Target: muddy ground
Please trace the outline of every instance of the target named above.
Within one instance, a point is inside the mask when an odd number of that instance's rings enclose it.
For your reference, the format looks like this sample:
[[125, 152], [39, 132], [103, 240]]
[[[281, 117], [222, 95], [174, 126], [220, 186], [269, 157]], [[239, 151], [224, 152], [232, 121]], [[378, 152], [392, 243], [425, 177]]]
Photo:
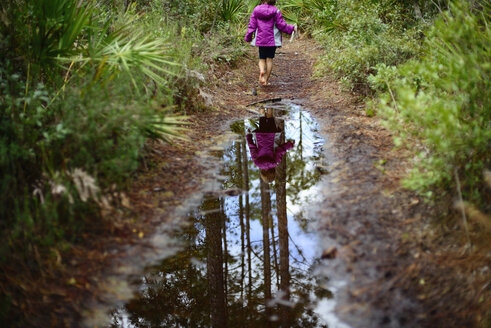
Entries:
[[131, 275], [139, 275], [145, 265], [166, 255], [165, 250], [174, 247], [161, 235], [171, 229], [188, 209], [199, 203], [202, 194], [214, 178], [216, 164], [199, 155], [222, 142], [232, 120], [249, 116], [257, 108], [245, 106], [261, 99], [276, 98], [289, 99], [300, 104], [317, 119], [326, 140], [324, 166], [327, 173], [323, 183], [323, 199], [314, 212], [320, 219], [319, 230], [324, 240], [326, 275], [348, 278], [349, 284], [338, 293], [338, 315], [353, 327], [489, 327], [490, 291], [489, 254], [486, 242], [478, 241], [472, 251], [465, 247], [464, 235], [456, 220], [448, 219], [444, 225], [435, 221], [443, 216], [452, 216], [401, 187], [400, 182], [409, 166], [410, 152], [404, 149], [394, 149], [390, 132], [383, 128], [378, 118], [367, 117], [360, 96], [344, 91], [333, 78], [312, 78], [313, 65], [322, 51], [311, 40], [298, 40], [278, 50], [270, 86], [259, 87], [255, 49], [250, 50], [250, 55], [227, 67], [215, 67], [212, 84], [200, 90], [201, 97], [210, 109], [192, 115], [187, 141], [178, 140], [172, 146], [158, 143], [149, 144], [140, 170], [135, 176], [122, 206], [111, 215], [111, 235], [95, 233], [86, 243], [60, 258], [56, 277], [32, 277], [32, 285], [40, 285], [39, 299], [26, 300], [19, 308], [29, 309], [29, 325], [37, 327], [74, 327], [83, 325], [98, 326], [104, 321], [104, 312], [132, 296], [126, 283]]

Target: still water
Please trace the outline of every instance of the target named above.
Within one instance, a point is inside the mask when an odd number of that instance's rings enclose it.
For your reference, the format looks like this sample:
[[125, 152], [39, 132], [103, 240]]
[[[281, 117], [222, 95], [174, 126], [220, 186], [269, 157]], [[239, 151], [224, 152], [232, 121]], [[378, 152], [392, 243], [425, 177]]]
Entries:
[[[220, 172], [221, 190], [206, 194], [201, 205], [189, 215], [189, 224], [175, 235], [184, 246], [174, 255], [147, 269], [146, 273], [135, 282], [138, 286], [134, 299], [113, 312], [111, 327], [327, 327], [329, 321], [319, 306], [332, 298], [331, 292], [324, 287], [326, 279], [315, 273], [321, 252], [318, 246], [317, 236], [312, 230], [312, 218], [307, 217], [309, 207], [316, 201], [320, 191], [317, 183], [322, 175], [321, 157], [323, 142], [314, 119], [297, 105], [280, 103], [272, 106], [276, 124], [282, 132], [276, 134], [277, 148], [288, 140], [295, 144], [281, 158], [270, 179], [261, 178], [261, 173], [252, 157], [246, 134], [259, 128], [259, 116], [234, 123], [230, 128], [237, 136], [229, 147], [221, 151], [216, 151], [215, 155], [225, 163]], [[251, 138], [255, 147], [258, 139]]]

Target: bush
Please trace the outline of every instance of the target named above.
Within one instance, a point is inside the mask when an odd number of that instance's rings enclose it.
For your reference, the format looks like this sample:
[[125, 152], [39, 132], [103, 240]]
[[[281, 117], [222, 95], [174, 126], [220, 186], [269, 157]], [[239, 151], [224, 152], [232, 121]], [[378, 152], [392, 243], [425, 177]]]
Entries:
[[[0, 187], [0, 209], [2, 236], [5, 240], [1, 254], [2, 259], [16, 245], [55, 245], [60, 242], [76, 240], [88, 223], [100, 221], [102, 208], [110, 204], [106, 194], [124, 186], [130, 175], [138, 167], [141, 151], [147, 138], [169, 140], [180, 133], [176, 125], [183, 122], [170, 116], [176, 99], [186, 96], [187, 90], [179, 90], [180, 80], [184, 75], [191, 86], [200, 84], [198, 74], [187, 74], [201, 68], [201, 63], [193, 57], [191, 45], [175, 49], [170, 46], [183, 36], [173, 22], [165, 22], [154, 12], [139, 16], [134, 6], [123, 12], [96, 5], [92, 2], [79, 6], [76, 0], [40, 0], [35, 3], [28, 1], [8, 1], [2, 4], [2, 11], [9, 13], [9, 20], [0, 19], [0, 31], [3, 37], [0, 46], [3, 56], [0, 61], [0, 169], [2, 176]], [[28, 252], [29, 248], [21, 247], [17, 250]], [[46, 8], [53, 9], [47, 17]]]
[[436, 185], [449, 184], [454, 180], [456, 170], [464, 181], [467, 199], [478, 201], [483, 193], [482, 171], [490, 166], [489, 156], [491, 141], [491, 96], [490, 92], [491, 70], [491, 30], [488, 24], [491, 13], [487, 10], [472, 12], [466, 1], [460, 1], [450, 5], [450, 10], [436, 20], [434, 26], [428, 31], [421, 58], [412, 60], [397, 68], [383, 67], [379, 70], [379, 74], [371, 79], [373, 84], [381, 90], [389, 90], [382, 98], [379, 109], [391, 128], [399, 133], [395, 143], [401, 145], [407, 139], [414, 138], [420, 141], [419, 152], [415, 159], [415, 167], [405, 184], [412, 189], [425, 190]]
[[130, 176], [138, 166], [143, 147], [147, 138], [160, 139], [168, 142], [181, 135], [182, 117], [171, 115], [176, 112], [188, 113], [200, 106], [197, 91], [205, 79], [203, 73], [207, 68], [207, 61], [233, 61], [244, 52], [243, 37], [246, 13], [243, 1], [225, 1], [209, 6], [208, 2], [200, 0], [182, 2], [158, 0], [133, 3], [118, 1], [80, 2], [76, 0], [5, 0], [0, 5], [0, 51], [0, 169], [2, 176], [0, 187], [0, 209], [2, 236], [7, 241], [0, 252], [2, 260], [17, 245], [31, 245], [16, 250], [28, 253], [32, 245], [52, 245], [76, 240], [87, 226], [101, 219], [101, 208], [107, 208], [111, 200], [107, 196], [124, 187]]
[[281, 4], [283, 15], [287, 21], [297, 24], [300, 27], [305, 31], [310, 34], [315, 30], [321, 30], [324, 32], [328, 32], [335, 28], [335, 14], [338, 2], [337, 0], [289, 0], [282, 3]]
[[[339, 0], [337, 6], [334, 17], [327, 32], [321, 28], [314, 33], [317, 40], [324, 46], [326, 54], [317, 65], [317, 74], [322, 74], [326, 71], [332, 71], [340, 78], [348, 88], [366, 93], [369, 93], [368, 75], [377, 73], [377, 65], [382, 63], [388, 65], [396, 65], [404, 62], [418, 53], [419, 45], [418, 37], [421, 27], [416, 24], [409, 24], [403, 19], [404, 7], [397, 5], [388, 6], [381, 2], [377, 2], [346, 0]], [[363, 11], [363, 15], [358, 14]]]

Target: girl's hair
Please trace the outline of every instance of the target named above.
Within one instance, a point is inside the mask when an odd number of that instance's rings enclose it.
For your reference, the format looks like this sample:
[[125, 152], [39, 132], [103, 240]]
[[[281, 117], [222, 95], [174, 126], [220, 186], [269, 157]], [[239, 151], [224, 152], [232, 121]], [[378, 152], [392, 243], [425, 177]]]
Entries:
[[260, 175], [264, 182], [269, 183], [273, 182], [275, 179], [275, 168], [270, 168], [272, 169], [264, 170], [260, 170]]
[[263, 4], [266, 3], [269, 5], [274, 5], [276, 4], [276, 0], [261, 0], [261, 1]]

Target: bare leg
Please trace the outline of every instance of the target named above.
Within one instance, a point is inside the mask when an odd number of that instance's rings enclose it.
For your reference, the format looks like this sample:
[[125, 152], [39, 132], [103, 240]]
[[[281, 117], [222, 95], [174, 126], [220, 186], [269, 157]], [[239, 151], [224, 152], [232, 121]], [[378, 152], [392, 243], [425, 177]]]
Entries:
[[260, 59], [259, 62], [259, 71], [260, 69], [259, 81], [261, 85], [265, 85], [267, 82], [265, 78], [266, 71], [267, 65], [266, 60], [264, 59]]
[[273, 58], [267, 58], [266, 61], [266, 71], [265, 80], [265, 84], [267, 84], [270, 76], [272, 72], [273, 66]]

